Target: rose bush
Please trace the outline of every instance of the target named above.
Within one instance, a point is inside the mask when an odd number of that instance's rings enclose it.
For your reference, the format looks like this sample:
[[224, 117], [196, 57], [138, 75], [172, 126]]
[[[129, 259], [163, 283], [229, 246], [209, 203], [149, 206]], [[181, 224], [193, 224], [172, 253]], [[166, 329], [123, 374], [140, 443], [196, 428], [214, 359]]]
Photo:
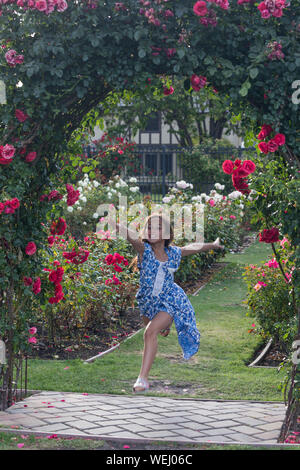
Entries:
[[[291, 298], [290, 291], [294, 289], [294, 282], [295, 266], [293, 260], [293, 251], [287, 238], [284, 238], [277, 242], [278, 247], [277, 251], [278, 259], [272, 258], [259, 266], [250, 265], [246, 267], [244, 278], [248, 288], [247, 298], [246, 303], [248, 307], [248, 315], [255, 318], [256, 332], [260, 334], [264, 340], [272, 338], [275, 345], [279, 346], [288, 356], [297, 331], [297, 319]], [[284, 272], [284, 277], [280, 267], [280, 263]]]

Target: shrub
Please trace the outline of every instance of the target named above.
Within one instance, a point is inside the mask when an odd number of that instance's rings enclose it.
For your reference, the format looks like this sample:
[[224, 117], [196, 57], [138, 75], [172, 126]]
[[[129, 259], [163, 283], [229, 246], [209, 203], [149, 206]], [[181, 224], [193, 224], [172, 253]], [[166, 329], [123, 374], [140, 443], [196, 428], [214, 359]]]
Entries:
[[293, 253], [289, 248], [287, 239], [284, 238], [281, 242], [280, 249], [277, 250], [278, 259], [284, 271], [285, 279], [281, 271], [280, 266], [276, 258], [270, 259], [261, 266], [250, 265], [246, 267], [244, 278], [248, 287], [246, 303], [248, 306], [248, 315], [254, 317], [258, 324], [258, 326], [255, 331], [260, 334], [263, 338], [268, 339], [273, 338], [274, 342], [279, 344], [287, 353], [290, 349], [296, 333], [296, 318], [293, 297], [293, 282], [294, 264], [292, 260]]

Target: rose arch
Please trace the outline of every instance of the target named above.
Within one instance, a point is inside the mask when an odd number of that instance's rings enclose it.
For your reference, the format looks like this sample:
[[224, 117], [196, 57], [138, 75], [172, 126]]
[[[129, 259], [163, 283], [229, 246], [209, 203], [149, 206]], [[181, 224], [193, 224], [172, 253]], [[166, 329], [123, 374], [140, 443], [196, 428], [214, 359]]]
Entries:
[[[0, 145], [0, 300], [1, 304], [0, 333], [7, 345], [8, 357], [6, 379], [11, 389], [14, 354], [27, 344], [30, 306], [33, 297], [42, 303], [49, 302], [48, 291], [40, 277], [39, 250], [47, 243], [46, 218], [51, 219], [51, 235], [61, 236], [66, 224], [55, 209], [55, 201], [60, 198], [55, 185], [61, 166], [61, 157], [72, 134], [80, 125], [84, 117], [114, 90], [143, 89], [148, 80], [166, 95], [177, 91], [172, 87], [172, 76], [185, 77], [185, 87], [195, 94], [204, 86], [212, 86], [219, 93], [227, 97], [230, 108], [239, 118], [249, 137], [255, 138], [262, 164], [255, 169], [250, 163], [243, 165], [228, 161], [223, 170], [231, 176], [234, 187], [241, 191], [256, 190], [255, 207], [261, 230], [261, 241], [274, 244], [279, 237], [288, 236], [295, 250], [295, 270], [290, 288], [299, 325], [299, 198], [300, 142], [299, 134], [300, 70], [300, 1], [270, 0], [256, 3], [252, 0], [127, 0], [117, 3], [110, 0], [0, 0], [1, 49], [0, 54], [0, 79], [7, 98], [1, 100]], [[300, 368], [295, 361], [290, 368], [291, 382], [287, 423], [299, 405], [299, 390], [296, 386]], [[52, 302], [59, 302], [63, 297], [63, 273], [56, 270], [55, 279]], [[66, 184], [66, 195], [71, 206], [79, 196], [71, 184]], [[282, 172], [289, 171], [288, 186], [279, 188]], [[7, 405], [12, 402], [8, 392]], [[84, 253], [73, 254], [85, 257]]]

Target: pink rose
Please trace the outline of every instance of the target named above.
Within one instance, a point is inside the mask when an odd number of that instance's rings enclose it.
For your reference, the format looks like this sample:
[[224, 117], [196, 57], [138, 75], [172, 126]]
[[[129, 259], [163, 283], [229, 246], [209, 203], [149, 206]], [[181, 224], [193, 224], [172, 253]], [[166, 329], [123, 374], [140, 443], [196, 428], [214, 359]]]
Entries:
[[12, 145], [6, 144], [2, 149], [2, 155], [1, 155], [3, 158], [8, 160], [13, 158], [13, 157], [15, 153], [15, 149]]
[[36, 251], [36, 246], [34, 242], [29, 242], [26, 247], [25, 250], [26, 254], [31, 255], [33, 255]]
[[42, 11], [46, 11], [47, 9], [47, 2], [44, 0], [38, 0], [35, 2], [35, 6], [37, 10]]
[[205, 16], [208, 12], [206, 4], [206, 2], [204, 1], [198, 0], [194, 5], [193, 9], [194, 13], [198, 16]]
[[171, 85], [169, 88], [165, 87], [163, 89], [163, 94], [167, 96], [168, 95], [170, 95], [174, 93], [174, 89]]
[[37, 328], [36, 327], [33, 327], [29, 328], [29, 334], [32, 335], [36, 334], [37, 330]]
[[67, 2], [64, 0], [57, 0], [56, 4], [57, 10], [58, 12], [62, 12], [66, 10], [68, 6]]
[[268, 10], [265, 10], [261, 11], [261, 17], [265, 19], [267, 19], [271, 16], [269, 11]]
[[37, 339], [35, 337], [31, 337], [28, 339], [28, 343], [35, 344], [37, 343]]
[[17, 119], [21, 122], [22, 122], [26, 121], [29, 116], [25, 113], [22, 111], [18, 109], [15, 110], [15, 115]]

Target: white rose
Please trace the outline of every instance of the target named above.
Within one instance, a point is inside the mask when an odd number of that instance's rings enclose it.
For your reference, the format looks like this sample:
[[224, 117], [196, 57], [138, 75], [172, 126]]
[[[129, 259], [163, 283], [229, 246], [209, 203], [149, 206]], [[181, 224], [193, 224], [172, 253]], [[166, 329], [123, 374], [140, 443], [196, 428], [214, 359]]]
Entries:
[[86, 200], [88, 199], [84, 196], [79, 196], [80, 200], [84, 202], [88, 201]]
[[176, 186], [181, 189], [185, 189], [189, 186], [188, 183], [187, 183], [184, 180], [176, 182]]
[[163, 203], [169, 203], [171, 200], [171, 198], [169, 197], [164, 197], [162, 200]]
[[119, 182], [118, 184], [117, 182], [115, 185], [116, 188], [119, 188], [120, 186]]
[[67, 209], [68, 212], [73, 212], [73, 207], [72, 206], [68, 206]]
[[100, 183], [98, 181], [94, 181], [94, 187], [98, 187]]
[[98, 213], [96, 211], [93, 215], [93, 219], [94, 217], [95, 219], [99, 217]]
[[137, 182], [137, 178], [133, 177], [132, 176], [129, 180], [130, 183], [136, 183]]

